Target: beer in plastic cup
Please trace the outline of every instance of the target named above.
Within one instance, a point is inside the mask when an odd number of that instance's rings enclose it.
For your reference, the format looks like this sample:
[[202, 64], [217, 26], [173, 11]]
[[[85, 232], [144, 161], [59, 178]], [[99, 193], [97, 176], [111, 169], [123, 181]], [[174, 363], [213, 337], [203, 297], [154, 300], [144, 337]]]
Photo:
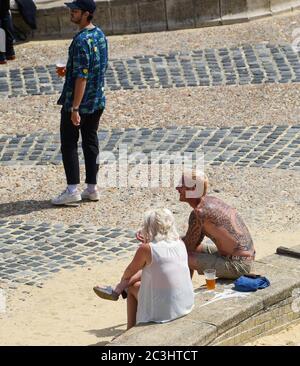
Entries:
[[208, 290], [212, 290], [215, 289], [216, 279], [216, 270], [214, 269], [207, 269], [203, 271], [205, 272], [204, 273], [206, 281], [206, 285]]
[[64, 77], [65, 76], [65, 72], [66, 64], [64, 61], [60, 60], [56, 62], [56, 69], [57, 73], [60, 77]]

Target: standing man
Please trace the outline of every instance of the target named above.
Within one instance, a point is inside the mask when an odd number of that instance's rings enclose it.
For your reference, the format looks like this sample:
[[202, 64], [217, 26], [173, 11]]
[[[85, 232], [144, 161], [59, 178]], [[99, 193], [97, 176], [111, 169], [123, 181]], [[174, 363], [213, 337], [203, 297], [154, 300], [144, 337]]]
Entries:
[[14, 42], [13, 29], [12, 21], [10, 11], [10, 1], [8, 0], [0, 0], [0, 28], [4, 29], [5, 35], [5, 52], [0, 52], [0, 64], [6, 64], [8, 59], [9, 60], [14, 60], [15, 58], [15, 53], [13, 45]]
[[[78, 25], [79, 31], [75, 36], [69, 48], [67, 66], [61, 70], [57, 69], [57, 73], [61, 76], [65, 76], [65, 81], [62, 93], [57, 104], [62, 105], [60, 133], [61, 137], [61, 149], [64, 167], [68, 186], [60, 195], [52, 200], [53, 205], [67, 205], [77, 203], [83, 199], [94, 201], [99, 201], [99, 194], [97, 183], [99, 145], [97, 133], [100, 118], [105, 107], [104, 84], [104, 75], [107, 68], [108, 55], [106, 38], [102, 30], [91, 23], [96, 6], [94, 0], [77, 0], [65, 4], [70, 10], [71, 22]], [[83, 152], [85, 163], [87, 188], [80, 194], [76, 187], [80, 182], [80, 175], [77, 143], [79, 138], [79, 130], [81, 131]]]

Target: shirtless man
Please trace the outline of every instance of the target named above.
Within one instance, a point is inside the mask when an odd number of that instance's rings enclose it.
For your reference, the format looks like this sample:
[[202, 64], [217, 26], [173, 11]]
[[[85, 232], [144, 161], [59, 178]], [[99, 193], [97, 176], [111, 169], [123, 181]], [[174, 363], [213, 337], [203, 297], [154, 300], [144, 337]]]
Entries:
[[[220, 278], [235, 279], [243, 275], [251, 272], [255, 254], [253, 242], [247, 227], [238, 212], [227, 204], [218, 198], [207, 195], [208, 183], [208, 179], [202, 172], [196, 171], [186, 171], [182, 177], [182, 180], [176, 188], [180, 195], [180, 201], [188, 203], [193, 209], [190, 215], [188, 229], [186, 235], [181, 239], [185, 242], [189, 256], [189, 265], [192, 275], [194, 270], [197, 270], [199, 274], [203, 274], [204, 269], [212, 268], [216, 269], [216, 276]], [[202, 243], [205, 236], [211, 239], [213, 243]]]

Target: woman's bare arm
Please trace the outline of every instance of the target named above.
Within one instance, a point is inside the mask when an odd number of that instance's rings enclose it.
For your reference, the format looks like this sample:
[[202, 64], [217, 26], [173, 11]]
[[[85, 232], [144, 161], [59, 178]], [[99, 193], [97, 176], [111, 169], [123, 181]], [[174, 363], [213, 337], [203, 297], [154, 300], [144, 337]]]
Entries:
[[150, 264], [151, 260], [151, 249], [149, 244], [141, 244], [139, 248], [137, 250], [134, 257], [131, 262], [126, 268], [122, 277], [121, 280], [128, 280], [140, 270], [144, 268], [146, 264]]

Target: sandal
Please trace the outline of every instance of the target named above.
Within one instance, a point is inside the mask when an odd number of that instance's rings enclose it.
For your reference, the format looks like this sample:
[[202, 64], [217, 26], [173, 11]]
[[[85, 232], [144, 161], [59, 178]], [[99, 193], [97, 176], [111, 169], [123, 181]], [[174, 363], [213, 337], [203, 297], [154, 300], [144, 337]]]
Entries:
[[119, 298], [119, 294], [115, 292], [111, 286], [99, 287], [101, 286], [96, 286], [94, 287], [93, 288], [94, 292], [100, 297], [104, 299], [115, 301], [117, 301]]

